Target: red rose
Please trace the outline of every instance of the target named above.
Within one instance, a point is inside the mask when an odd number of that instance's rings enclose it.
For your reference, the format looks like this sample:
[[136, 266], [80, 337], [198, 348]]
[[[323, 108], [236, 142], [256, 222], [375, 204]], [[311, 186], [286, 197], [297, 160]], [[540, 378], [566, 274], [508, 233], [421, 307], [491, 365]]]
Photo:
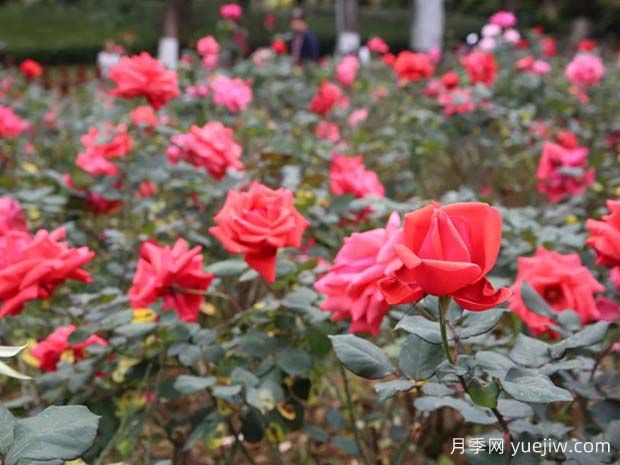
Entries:
[[598, 221], [593, 219], [588, 219], [586, 223], [586, 227], [590, 235], [586, 240], [586, 244], [595, 250], [598, 264], [611, 268], [620, 266], [620, 201], [608, 200], [606, 204], [611, 214], [603, 216], [602, 221]]
[[173, 247], [161, 246], [154, 242], [144, 242], [140, 249], [140, 257], [131, 287], [128, 293], [130, 301], [133, 307], [138, 308], [146, 307], [160, 297], [164, 298], [164, 308], [173, 310], [178, 314], [180, 319], [187, 322], [196, 322], [201, 304], [204, 300], [204, 293], [210, 285], [213, 279], [213, 274], [203, 271], [203, 258], [200, 245], [190, 249], [185, 239], [178, 239]]
[[176, 163], [181, 159], [197, 167], [203, 167], [217, 180], [222, 179], [229, 168], [240, 170], [244, 168], [240, 159], [242, 152], [242, 147], [233, 140], [233, 131], [217, 121], [206, 123], [203, 127], [191, 126], [189, 133], [174, 135], [171, 139], [174, 145], [168, 149], [168, 157], [171, 163]]
[[31, 80], [36, 78], [42, 74], [42, 68], [40, 64], [35, 61], [31, 59], [25, 59], [20, 65], [20, 71], [27, 79]]
[[557, 55], [557, 43], [555, 39], [550, 37], [543, 37], [540, 41], [541, 52], [543, 56], [548, 58], [553, 57]]
[[429, 56], [423, 53], [416, 53], [409, 51], [402, 51], [397, 56], [393, 66], [399, 81], [406, 81], [413, 82], [429, 78], [434, 71], [434, 67], [431, 62]]
[[15, 138], [30, 127], [29, 123], [17, 116], [11, 108], [7, 106], [0, 105], [0, 139], [5, 138]]
[[268, 281], [275, 281], [277, 248], [290, 246], [299, 248], [302, 236], [309, 223], [295, 208], [293, 196], [289, 190], [283, 188], [273, 190], [255, 181], [249, 187], [247, 191], [229, 190], [225, 205], [214, 218], [216, 225], [209, 230], [223, 245], [229, 252], [245, 254], [245, 261]]
[[67, 243], [59, 241], [65, 237], [66, 233], [65, 228], [60, 228], [51, 233], [45, 230], [40, 230], [32, 239], [25, 233], [18, 231], [12, 231], [6, 236], [3, 245], [5, 250], [0, 250], [4, 260], [3, 266], [0, 270], [0, 300], [4, 301], [0, 309], [0, 318], [10, 315], [15, 315], [21, 312], [25, 302], [37, 299], [46, 299], [50, 297], [56, 288], [66, 280], [71, 279], [86, 282], [92, 282], [91, 275], [80, 267], [92, 260], [95, 254], [86, 247], [74, 249], [68, 247]]
[[324, 81], [312, 99], [309, 106], [309, 110], [320, 115], [325, 115], [331, 111], [334, 106], [342, 102], [344, 96], [340, 88], [331, 82]]
[[440, 81], [446, 89], [452, 89], [458, 86], [459, 82], [459, 77], [457, 73], [453, 71], [449, 71], [447, 72], [441, 76]]
[[584, 39], [579, 42], [578, 46], [578, 50], [584, 52], [588, 52], [594, 50], [597, 46], [597, 42], [591, 39]]
[[89, 346], [93, 345], [108, 346], [108, 342], [104, 339], [97, 335], [91, 335], [85, 340], [77, 344], [69, 344], [69, 337], [75, 332], [76, 328], [73, 324], [64, 327], [60, 327], [50, 334], [43, 340], [37, 343], [29, 352], [32, 357], [37, 360], [40, 369], [47, 372], [56, 370], [59, 361], [71, 361], [71, 362], [83, 360], [85, 356], [85, 349]]
[[461, 63], [466, 70], [471, 84], [481, 83], [487, 86], [492, 85], [495, 81], [497, 74], [497, 66], [493, 55], [486, 53], [475, 51], [470, 53], [461, 59]]
[[385, 190], [377, 175], [374, 171], [367, 169], [364, 164], [362, 156], [345, 156], [333, 154], [329, 174], [329, 184], [331, 193], [338, 196], [339, 195], [351, 194], [357, 198], [361, 198], [372, 195], [379, 197], [385, 197]]
[[162, 64], [146, 52], [130, 57], [122, 57], [118, 64], [112, 67], [108, 76], [118, 86], [112, 90], [112, 94], [127, 99], [131, 99], [142, 96], [146, 98], [154, 109], [158, 109], [180, 94], [177, 81], [177, 75], [175, 71], [165, 69]]
[[287, 52], [287, 46], [286, 42], [282, 39], [277, 38], [273, 41], [271, 45], [271, 49], [272, 49], [274, 53], [281, 55], [286, 54]]
[[83, 152], [79, 153], [76, 159], [76, 165], [83, 170], [94, 175], [99, 175], [114, 176], [119, 174], [119, 170], [117, 166], [110, 162], [111, 159], [123, 157], [128, 154], [131, 149], [132, 144], [132, 140], [127, 131], [126, 125], [122, 124], [115, 126], [108, 124], [101, 128], [93, 127], [79, 139], [85, 148]]
[[521, 288], [523, 281], [527, 281], [541, 296], [554, 311], [559, 313], [569, 308], [577, 313], [584, 324], [601, 318], [595, 302], [594, 294], [604, 290], [604, 286], [595, 279], [587, 268], [582, 265], [581, 260], [577, 253], [564, 255], [539, 247], [533, 257], [519, 257], [517, 279], [512, 287], [513, 293], [509, 305], [510, 309], [520, 317], [529, 328], [534, 335], [546, 334], [554, 336], [555, 332], [549, 328], [553, 321], [528, 309], [521, 297]]
[[440, 296], [452, 296], [459, 305], [468, 310], [478, 311], [493, 307], [508, 299], [509, 291], [503, 288], [495, 291], [486, 276], [494, 265], [500, 248], [501, 238], [501, 216], [497, 210], [485, 203], [472, 202], [470, 203], [457, 203], [445, 206], [434, 203], [406, 215], [404, 221], [403, 243], [395, 245], [395, 249], [404, 266], [399, 269], [391, 276], [382, 280], [380, 286], [389, 303], [394, 304], [417, 301], [425, 294]]

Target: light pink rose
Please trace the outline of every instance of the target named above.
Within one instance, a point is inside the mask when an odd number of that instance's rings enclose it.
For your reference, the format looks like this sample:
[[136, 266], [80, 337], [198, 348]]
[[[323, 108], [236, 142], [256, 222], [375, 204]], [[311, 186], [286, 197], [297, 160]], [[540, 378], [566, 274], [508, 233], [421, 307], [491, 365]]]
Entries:
[[232, 78], [222, 75], [214, 79], [211, 83], [210, 87], [213, 92], [212, 97], [215, 104], [226, 108], [231, 112], [236, 113], [245, 109], [249, 105], [253, 98], [252, 90], [249, 84], [244, 80], [237, 78]]
[[600, 57], [590, 54], [577, 54], [567, 66], [565, 70], [565, 74], [572, 84], [579, 87], [588, 87], [598, 85], [605, 75], [605, 67]]

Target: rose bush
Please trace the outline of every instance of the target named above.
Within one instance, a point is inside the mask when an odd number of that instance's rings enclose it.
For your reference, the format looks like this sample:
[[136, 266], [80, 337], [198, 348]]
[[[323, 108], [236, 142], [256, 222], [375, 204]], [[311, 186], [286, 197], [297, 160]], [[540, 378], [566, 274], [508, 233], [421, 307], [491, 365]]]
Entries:
[[[443, 54], [402, 51], [392, 56], [382, 38], [369, 39], [370, 60], [342, 57], [294, 68], [281, 45], [256, 50], [251, 57], [232, 63], [228, 33], [232, 22], [243, 21], [243, 9], [234, 3], [223, 7], [217, 37], [196, 38], [196, 50], [185, 49], [177, 71], [169, 70], [145, 52], [124, 57], [110, 72], [111, 82], [90, 82], [65, 97], [43, 88], [32, 70], [0, 70], [0, 351], [2, 375], [0, 417], [0, 458], [6, 464], [82, 459], [87, 463], [333, 463], [446, 464], [525, 463], [610, 464], [617, 460], [618, 405], [619, 269], [617, 199], [620, 194], [618, 67], [604, 48], [585, 44], [575, 56], [540, 31], [516, 30], [517, 18], [509, 11], [493, 14], [474, 49]], [[453, 438], [498, 437], [502, 445], [543, 439], [609, 442], [610, 448], [592, 458], [568, 453], [541, 458], [539, 453], [450, 455]], [[18, 455], [34, 423], [62, 434], [63, 453], [43, 441], [36, 456]]]

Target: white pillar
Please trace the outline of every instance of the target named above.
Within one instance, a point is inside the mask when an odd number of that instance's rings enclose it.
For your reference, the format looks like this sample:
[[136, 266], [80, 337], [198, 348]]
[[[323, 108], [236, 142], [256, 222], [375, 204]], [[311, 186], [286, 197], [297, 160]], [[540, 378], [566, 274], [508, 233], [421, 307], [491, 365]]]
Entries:
[[361, 39], [358, 30], [358, 7], [357, 0], [336, 0], [335, 6], [336, 32], [337, 36], [336, 51], [337, 54], [344, 54], [355, 53], [361, 45]]
[[443, 44], [444, 24], [444, 4], [443, 0], [410, 0], [410, 12], [411, 16], [410, 29], [410, 46], [413, 50], [426, 52], [432, 49], [441, 49]]

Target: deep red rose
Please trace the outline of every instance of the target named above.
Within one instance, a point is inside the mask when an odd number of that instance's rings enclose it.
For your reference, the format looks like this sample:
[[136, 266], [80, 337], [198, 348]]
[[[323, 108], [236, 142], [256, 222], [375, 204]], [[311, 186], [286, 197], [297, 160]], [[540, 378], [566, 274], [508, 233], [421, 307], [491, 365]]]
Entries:
[[548, 37], [543, 37], [540, 41], [541, 52], [543, 56], [548, 58], [557, 56], [557, 42], [554, 38]]
[[459, 82], [459, 76], [456, 72], [452, 71], [447, 72], [441, 76], [440, 81], [446, 89], [452, 89], [458, 86]]
[[278, 38], [272, 41], [271, 48], [273, 52], [279, 55], [283, 55], [287, 53], [287, 45], [285, 41], [282, 39]]
[[441, 296], [452, 296], [457, 303], [467, 310], [477, 311], [489, 309], [507, 300], [509, 296], [509, 289], [502, 288], [496, 291], [486, 277], [493, 267], [500, 249], [501, 237], [501, 217], [498, 210], [484, 203], [473, 202], [469, 203], [457, 203], [445, 206], [434, 203], [405, 215], [404, 224], [403, 243], [395, 245], [395, 250], [404, 265], [391, 276], [382, 280], [380, 286], [388, 302], [395, 304], [417, 301], [426, 294]]
[[140, 257], [131, 287], [128, 293], [130, 301], [134, 308], [145, 308], [160, 297], [164, 298], [164, 308], [173, 310], [178, 314], [180, 319], [187, 322], [196, 322], [199, 312], [200, 306], [204, 300], [204, 293], [209, 287], [213, 279], [213, 274], [205, 272], [203, 268], [203, 258], [200, 245], [190, 249], [185, 239], [178, 239], [173, 247], [161, 246], [154, 242], [144, 242], [140, 248]]
[[86, 247], [81, 247], [76, 249], [70, 248], [66, 243], [60, 241], [66, 236], [65, 228], [60, 228], [51, 233], [45, 230], [39, 230], [32, 239], [27, 234], [20, 231], [12, 231], [5, 236], [4, 249], [0, 253], [3, 257], [3, 266], [0, 270], [0, 300], [4, 301], [0, 309], [0, 318], [10, 315], [15, 315], [21, 312], [25, 303], [32, 300], [49, 298], [58, 286], [69, 279], [87, 282], [92, 282], [91, 274], [80, 268], [94, 258], [95, 254]]
[[496, 80], [498, 69], [494, 56], [492, 54], [475, 51], [470, 53], [461, 59], [461, 63], [468, 74], [471, 85], [472, 84], [480, 83], [490, 87]]
[[27, 79], [31, 80], [36, 78], [41, 75], [43, 70], [40, 64], [35, 61], [31, 59], [25, 59], [20, 65], [20, 71]]
[[413, 82], [429, 78], [434, 73], [434, 68], [428, 55], [423, 53], [416, 53], [409, 51], [402, 51], [397, 55], [393, 68], [400, 82]]
[[559, 313], [569, 308], [577, 313], [583, 324], [600, 319], [600, 313], [596, 305], [594, 294], [604, 290], [604, 286], [595, 279], [587, 268], [582, 265], [581, 260], [577, 253], [564, 255], [539, 247], [533, 257], [519, 257], [517, 278], [512, 288], [513, 292], [509, 305], [511, 310], [517, 314], [529, 328], [534, 335], [548, 334], [555, 337], [555, 332], [548, 327], [554, 324], [552, 320], [530, 310], [525, 304], [521, 297], [521, 288], [523, 281], [527, 281], [541, 296], [554, 311]]
[[90, 336], [85, 340], [77, 344], [69, 344], [69, 337], [75, 332], [76, 328], [73, 324], [64, 327], [60, 327], [50, 334], [43, 340], [38, 342], [29, 352], [32, 357], [37, 360], [40, 369], [47, 372], [54, 371], [57, 369], [57, 364], [61, 361], [69, 361], [73, 362], [85, 359], [85, 352], [86, 348], [93, 345], [108, 346], [108, 342], [104, 339], [96, 334]]
[[597, 44], [595, 40], [589, 39], [584, 39], [579, 42], [578, 46], [578, 50], [584, 52], [588, 52], [594, 50], [597, 46]]
[[177, 80], [177, 75], [175, 71], [165, 69], [161, 63], [145, 51], [138, 55], [122, 57], [118, 64], [114, 65], [110, 70], [109, 77], [118, 86], [112, 90], [112, 94], [127, 99], [131, 99], [144, 96], [156, 110], [180, 95]]
[[223, 245], [230, 253], [243, 253], [247, 263], [268, 281], [275, 281], [277, 249], [283, 247], [300, 247], [302, 236], [309, 223], [294, 207], [294, 200], [292, 192], [283, 188], [273, 190], [257, 182], [253, 182], [246, 191], [234, 190], [229, 191], [224, 205], [214, 219], [217, 225], [208, 229]]

